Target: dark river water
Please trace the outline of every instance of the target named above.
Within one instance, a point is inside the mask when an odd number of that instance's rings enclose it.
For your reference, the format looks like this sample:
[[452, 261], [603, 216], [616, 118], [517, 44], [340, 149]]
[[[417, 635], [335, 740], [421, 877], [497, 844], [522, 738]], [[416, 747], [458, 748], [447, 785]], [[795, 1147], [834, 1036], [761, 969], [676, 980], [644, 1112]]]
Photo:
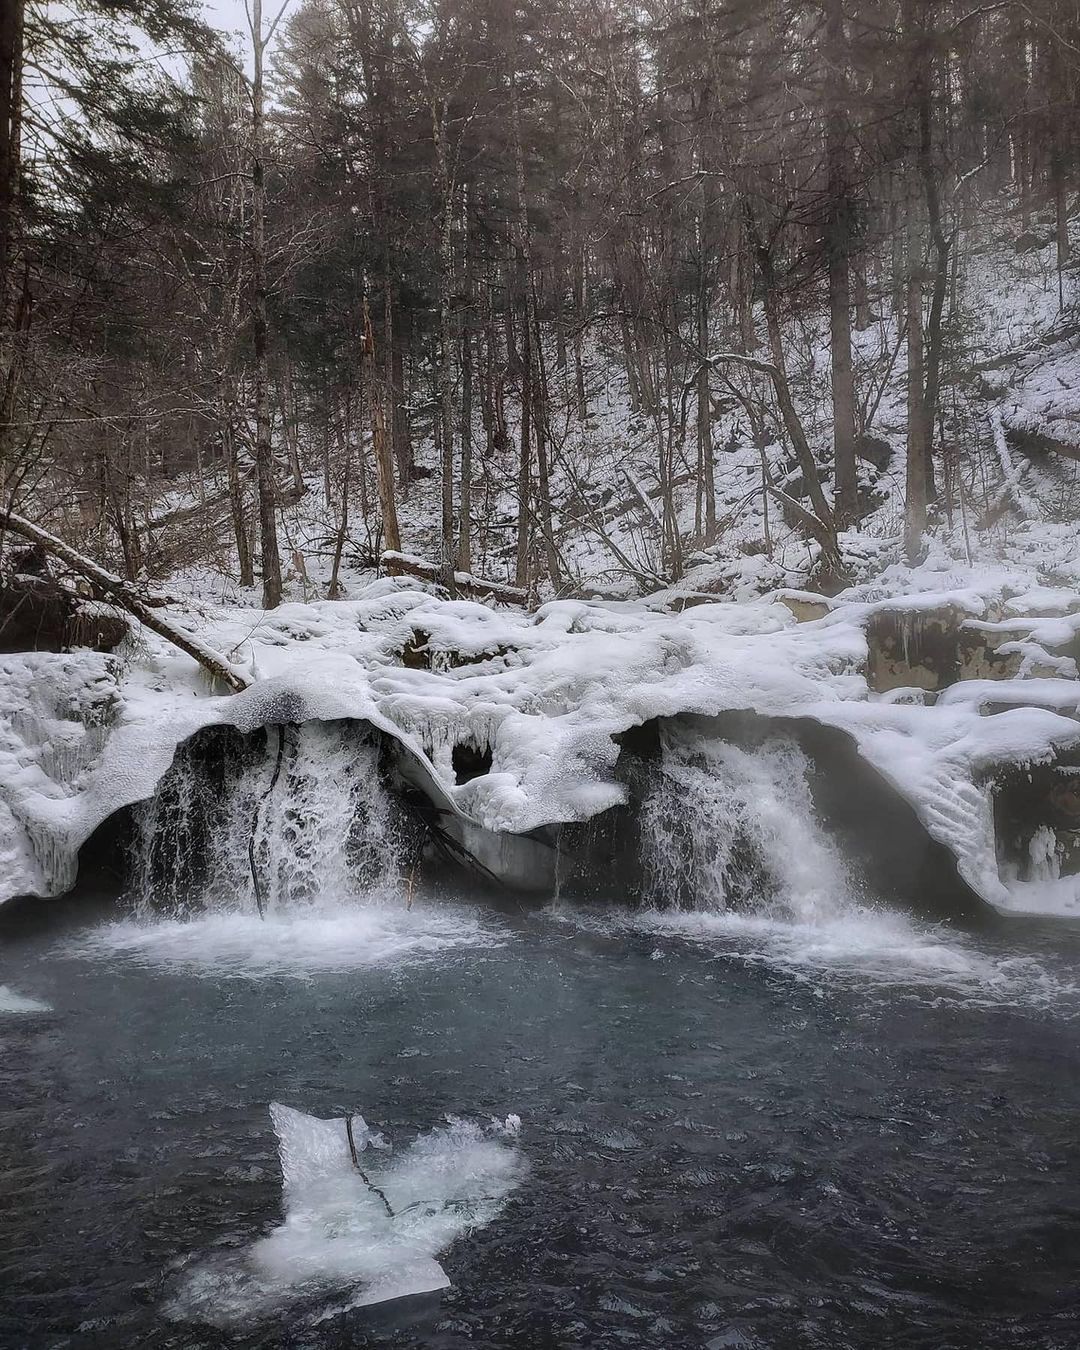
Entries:
[[[975, 935], [923, 928], [892, 915], [852, 914], [811, 928], [771, 920], [560, 909], [528, 914], [435, 898], [415, 905], [323, 910], [268, 924], [237, 916], [141, 926], [106, 913], [65, 909], [63, 923], [8, 926], [0, 956], [0, 985], [49, 1009], [0, 1012], [0, 1346], [27, 1346], [567, 1348], [690, 1347], [759, 1350], [919, 1347], [928, 1350], [1075, 1350], [1080, 1344], [1080, 933], [1070, 925], [1017, 920]], [[493, 1218], [462, 1230], [439, 1255], [450, 1289], [337, 1313], [331, 1291], [274, 1303], [272, 1313], [215, 1318], [212, 1287], [204, 1320], [176, 1294], [208, 1258], [241, 1254], [283, 1221], [282, 1173], [268, 1109], [273, 1100], [323, 1118], [359, 1111], [399, 1146], [442, 1125], [447, 1114], [482, 1122], [520, 1115], [520, 1174]]]

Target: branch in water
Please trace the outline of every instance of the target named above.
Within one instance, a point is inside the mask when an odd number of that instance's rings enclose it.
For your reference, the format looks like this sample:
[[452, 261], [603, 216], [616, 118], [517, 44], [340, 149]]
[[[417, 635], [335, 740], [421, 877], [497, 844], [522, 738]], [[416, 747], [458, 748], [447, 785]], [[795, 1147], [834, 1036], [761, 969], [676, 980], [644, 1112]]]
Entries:
[[388, 1216], [392, 1219], [396, 1217], [394, 1212], [384, 1192], [377, 1186], [373, 1182], [360, 1166], [353, 1133], [352, 1116], [348, 1114], [345, 1119], [346, 1131], [350, 1153], [353, 1165], [363, 1181], [373, 1193], [379, 1197], [385, 1208]]

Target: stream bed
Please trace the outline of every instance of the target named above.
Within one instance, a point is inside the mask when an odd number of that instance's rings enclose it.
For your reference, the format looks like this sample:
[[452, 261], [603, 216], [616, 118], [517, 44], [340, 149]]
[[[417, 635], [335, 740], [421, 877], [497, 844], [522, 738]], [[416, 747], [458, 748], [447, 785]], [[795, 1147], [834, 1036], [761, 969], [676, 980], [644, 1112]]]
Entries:
[[[752, 915], [624, 911], [557, 905], [529, 913], [445, 895], [328, 906], [260, 921], [250, 914], [135, 920], [107, 907], [56, 906], [54, 921], [6, 922], [0, 957], [0, 1137], [0, 1343], [5, 1347], [465, 1347], [759, 1350], [870, 1348], [1073, 1350], [1080, 1342], [1080, 933], [1066, 923], [1005, 922], [974, 934], [926, 927], [891, 913], [861, 909], [815, 925]], [[225, 1283], [184, 1304], [192, 1272], [224, 1253], [231, 1259], [283, 1221], [282, 1178], [269, 1103], [328, 1118], [357, 1111], [399, 1145], [445, 1125], [447, 1115], [481, 1123], [520, 1116], [521, 1174], [493, 1216], [463, 1229], [439, 1255], [449, 1289], [358, 1309], [325, 1290], [238, 1316]]]

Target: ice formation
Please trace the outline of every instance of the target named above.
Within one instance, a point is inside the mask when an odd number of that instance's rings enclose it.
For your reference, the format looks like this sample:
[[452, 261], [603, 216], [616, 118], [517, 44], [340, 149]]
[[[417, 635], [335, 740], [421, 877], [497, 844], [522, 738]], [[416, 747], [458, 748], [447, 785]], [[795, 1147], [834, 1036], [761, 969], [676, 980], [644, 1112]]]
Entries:
[[0, 985], [0, 1015], [17, 1015], [43, 1013], [51, 1011], [49, 1005], [33, 998], [22, 995], [5, 985]]
[[[113, 810], [151, 797], [181, 743], [203, 726], [226, 723], [246, 732], [267, 724], [355, 718], [395, 741], [421, 771], [437, 804], [486, 831], [524, 832], [544, 824], [583, 820], [626, 799], [613, 771], [619, 752], [614, 736], [651, 718], [738, 710], [813, 719], [851, 734], [863, 756], [913, 805], [927, 830], [955, 853], [964, 878], [989, 901], [1007, 908], [1027, 902], [997, 876], [989, 798], [980, 779], [1001, 764], [1045, 761], [1080, 744], [1074, 679], [962, 680], [930, 707], [869, 690], [866, 627], [885, 610], [911, 617], [946, 609], [963, 623], [1003, 626], [1044, 651], [1076, 636], [1080, 619], [1069, 610], [1076, 597], [1032, 589], [1030, 576], [949, 566], [919, 574], [895, 570], [818, 607], [820, 616], [798, 623], [783, 592], [756, 602], [728, 603], [697, 595], [686, 609], [687, 588], [626, 602], [554, 601], [532, 614], [443, 599], [400, 580], [381, 580], [354, 600], [283, 606], [274, 612], [191, 606], [183, 621], [255, 679], [249, 691], [225, 697], [210, 689], [196, 665], [150, 634], [120, 656], [39, 654], [0, 658], [0, 869], [2, 895], [59, 893], [72, 884], [79, 846]], [[459, 782], [453, 752], [464, 745], [491, 757], [485, 771]], [[989, 700], [1006, 709], [986, 715]]]
[[419, 1136], [398, 1155], [392, 1153], [382, 1135], [369, 1129], [362, 1116], [324, 1120], [274, 1102], [269, 1109], [278, 1144], [283, 1184], [284, 1222], [241, 1252], [199, 1258], [183, 1271], [167, 1311], [176, 1319], [227, 1328], [269, 1318], [286, 1308], [306, 1304], [309, 1321], [317, 1322], [351, 1309], [446, 1288], [451, 1282], [436, 1257], [456, 1239], [494, 1220], [524, 1173], [524, 1161], [515, 1143], [522, 1125], [516, 1115], [484, 1125], [449, 1117], [446, 1126]]

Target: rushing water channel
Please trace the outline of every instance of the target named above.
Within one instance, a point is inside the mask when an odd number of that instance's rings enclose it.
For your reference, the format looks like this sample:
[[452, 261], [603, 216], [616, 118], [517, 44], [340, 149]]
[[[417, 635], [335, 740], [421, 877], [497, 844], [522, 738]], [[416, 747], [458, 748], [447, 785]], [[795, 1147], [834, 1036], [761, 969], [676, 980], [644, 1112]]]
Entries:
[[[147, 903], [55, 906], [5, 921], [0, 974], [0, 1346], [205, 1347], [641, 1347], [1075, 1350], [1080, 1341], [1080, 933], [1066, 923], [1001, 922], [975, 934], [925, 926], [851, 896], [800, 791], [789, 747], [756, 759], [677, 752], [666, 769], [688, 812], [714, 812], [711, 840], [682, 838], [683, 818], [665, 799], [647, 803], [655, 875], [683, 858], [679, 906], [644, 910], [557, 904], [530, 913], [452, 892], [411, 896], [371, 847], [374, 829], [391, 849], [391, 822], [352, 768], [320, 796], [303, 777], [303, 746], [284, 765], [288, 794], [259, 819], [268, 916], [260, 921], [234, 858], [220, 856], [196, 905], [173, 884], [164, 914]], [[341, 1126], [352, 1111], [393, 1142], [393, 1152], [362, 1151], [364, 1166], [425, 1240], [450, 1288], [360, 1307], [356, 1289], [395, 1270], [382, 1237], [392, 1224], [349, 1168]], [[305, 1194], [271, 1124], [270, 1103], [336, 1122], [326, 1128], [276, 1108], [279, 1129], [298, 1129], [301, 1172], [323, 1136], [344, 1170]], [[259, 793], [242, 780], [243, 803], [225, 808], [248, 829]], [[432, 1289], [431, 1258], [420, 1253], [403, 1282]], [[379, 884], [360, 893], [343, 859], [356, 856]], [[147, 816], [161, 845], [166, 797]], [[138, 885], [149, 888], [162, 868], [146, 863]], [[709, 888], [739, 897], [726, 909]]]

